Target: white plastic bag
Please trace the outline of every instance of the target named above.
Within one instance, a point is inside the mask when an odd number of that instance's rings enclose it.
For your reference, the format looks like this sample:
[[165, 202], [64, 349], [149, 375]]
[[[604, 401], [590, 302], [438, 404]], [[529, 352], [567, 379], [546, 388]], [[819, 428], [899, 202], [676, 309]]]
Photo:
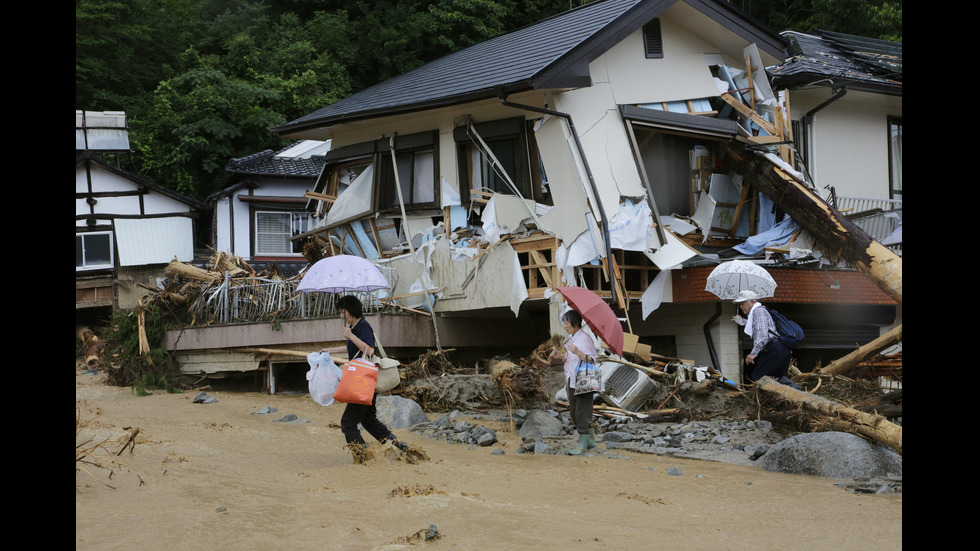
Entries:
[[316, 352], [308, 355], [308, 362], [311, 368], [306, 375], [309, 385], [309, 390], [311, 398], [322, 406], [330, 406], [334, 401], [334, 395], [339, 383], [342, 373], [341, 369], [336, 364], [328, 353]]

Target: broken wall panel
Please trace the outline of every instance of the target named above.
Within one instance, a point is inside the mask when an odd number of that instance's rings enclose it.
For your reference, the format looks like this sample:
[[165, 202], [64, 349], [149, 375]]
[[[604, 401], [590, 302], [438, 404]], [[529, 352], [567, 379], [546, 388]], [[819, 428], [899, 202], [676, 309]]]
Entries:
[[599, 191], [601, 202], [610, 218], [617, 214], [620, 197], [640, 197], [646, 195], [631, 155], [629, 142], [609, 83], [596, 83], [590, 87], [564, 92], [556, 97], [557, 109], [570, 115], [574, 121], [587, 156], [593, 178]]
[[570, 243], [588, 229], [586, 216], [589, 212], [586, 185], [581, 179], [573, 149], [572, 138], [568, 135], [563, 121], [556, 117], [544, 117], [535, 128], [535, 134], [554, 204], [554, 208], [548, 213], [540, 217], [547, 231], [555, 234], [564, 242]]

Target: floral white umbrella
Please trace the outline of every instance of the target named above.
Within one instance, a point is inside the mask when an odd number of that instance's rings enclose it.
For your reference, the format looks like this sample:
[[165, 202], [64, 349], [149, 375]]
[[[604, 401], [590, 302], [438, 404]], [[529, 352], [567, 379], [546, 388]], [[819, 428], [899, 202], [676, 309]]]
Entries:
[[308, 293], [313, 292], [339, 293], [344, 292], [368, 292], [380, 289], [390, 289], [389, 283], [376, 265], [369, 260], [361, 257], [350, 255], [337, 255], [321, 259], [311, 266], [298, 285], [297, 290]]
[[758, 294], [761, 298], [773, 296], [777, 285], [771, 275], [762, 267], [752, 262], [743, 260], [733, 260], [719, 265], [707, 276], [705, 290], [714, 294], [723, 300], [733, 300], [741, 290], [751, 290]]

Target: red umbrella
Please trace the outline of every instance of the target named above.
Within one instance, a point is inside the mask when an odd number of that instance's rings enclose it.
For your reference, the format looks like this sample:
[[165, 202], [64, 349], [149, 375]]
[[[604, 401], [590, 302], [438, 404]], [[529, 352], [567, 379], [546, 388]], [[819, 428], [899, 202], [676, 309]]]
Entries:
[[571, 307], [577, 311], [595, 334], [600, 338], [617, 354], [622, 356], [624, 343], [623, 328], [612, 308], [595, 293], [588, 289], [580, 287], [558, 287], [557, 289], [564, 297]]

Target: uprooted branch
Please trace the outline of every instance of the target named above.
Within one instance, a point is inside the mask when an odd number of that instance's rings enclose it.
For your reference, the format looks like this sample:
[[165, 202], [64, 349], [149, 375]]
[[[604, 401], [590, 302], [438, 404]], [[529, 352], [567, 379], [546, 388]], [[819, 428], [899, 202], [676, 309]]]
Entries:
[[[92, 473], [93, 470], [106, 472], [109, 479], [113, 478], [118, 469], [123, 469], [132, 472], [126, 465], [118, 459], [128, 448], [130, 454], [134, 452], [137, 438], [141, 431], [139, 427], [129, 429], [125, 435], [116, 438], [108, 437], [98, 441], [94, 436], [85, 434], [88, 430], [88, 426], [96, 417], [82, 421], [80, 410], [76, 407], [76, 470], [83, 472], [98, 482], [112, 489], [116, 488]], [[141, 486], [145, 483], [140, 476], [136, 474]], [[112, 451], [117, 445], [119, 450]]]

